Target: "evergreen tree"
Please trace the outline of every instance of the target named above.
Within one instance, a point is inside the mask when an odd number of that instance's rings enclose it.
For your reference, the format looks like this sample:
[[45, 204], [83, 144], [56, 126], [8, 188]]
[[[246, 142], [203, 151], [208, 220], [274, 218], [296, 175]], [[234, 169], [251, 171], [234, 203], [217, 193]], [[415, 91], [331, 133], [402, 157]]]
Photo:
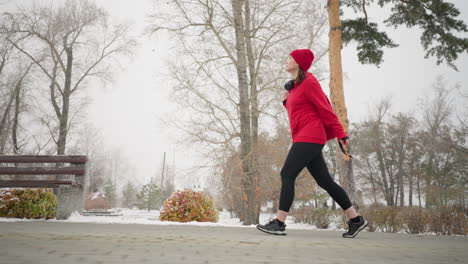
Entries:
[[360, 62], [364, 64], [372, 64], [379, 65], [383, 60], [383, 47], [389, 47], [391, 48], [399, 46], [391, 40], [384, 31], [379, 31], [377, 23], [371, 22], [368, 19], [366, 7], [375, 2], [382, 7], [387, 6], [391, 6], [391, 12], [388, 18], [384, 20], [386, 26], [397, 28], [401, 26], [411, 27], [418, 27], [423, 31], [421, 37], [421, 43], [426, 53], [425, 58], [436, 56], [438, 65], [444, 61], [451, 67], [456, 70], [455, 62], [459, 55], [468, 52], [468, 39], [456, 36], [455, 32], [464, 33], [468, 31], [467, 27], [463, 21], [457, 19], [460, 12], [454, 5], [443, 0], [420, 0], [416, 1], [410, 0], [344, 0], [343, 5], [353, 8], [355, 12], [361, 12], [365, 16], [361, 18], [342, 20], [342, 38], [345, 45], [353, 41], [357, 41], [358, 57]]
[[112, 208], [116, 206], [116, 187], [109, 178], [105, 183], [104, 188], [104, 194], [105, 196], [108, 200], [111, 205]]
[[137, 205], [139, 209], [143, 209], [146, 208], [149, 212], [151, 209], [155, 210], [159, 209], [161, 205], [160, 204], [158, 200], [158, 198], [160, 195], [161, 191], [156, 184], [150, 183], [145, 185], [144, 185], [140, 191], [137, 195], [138, 203], [138, 205]]
[[140, 209], [155, 210], [159, 210], [163, 205], [165, 200], [171, 196], [175, 189], [173, 184], [166, 184], [166, 186], [162, 188], [159, 187], [155, 184], [150, 183], [143, 186], [139, 193], [136, 195], [137, 201], [136, 206]]
[[137, 190], [135, 186], [130, 182], [128, 182], [125, 186], [122, 193], [122, 206], [127, 208], [131, 208], [135, 205], [137, 198]]

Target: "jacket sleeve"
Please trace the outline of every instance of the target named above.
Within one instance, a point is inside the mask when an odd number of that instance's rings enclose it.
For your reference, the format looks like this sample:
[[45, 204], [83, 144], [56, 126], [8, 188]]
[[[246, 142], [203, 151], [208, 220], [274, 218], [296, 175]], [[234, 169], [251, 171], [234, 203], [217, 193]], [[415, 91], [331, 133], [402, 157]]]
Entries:
[[338, 140], [348, 136], [344, 130], [335, 113], [328, 98], [323, 91], [320, 85], [317, 81], [313, 80], [307, 80], [305, 87], [305, 94], [307, 98], [312, 104], [316, 106], [318, 112], [321, 119], [324, 124], [327, 136], [327, 140], [334, 139], [332, 138], [338, 137]]

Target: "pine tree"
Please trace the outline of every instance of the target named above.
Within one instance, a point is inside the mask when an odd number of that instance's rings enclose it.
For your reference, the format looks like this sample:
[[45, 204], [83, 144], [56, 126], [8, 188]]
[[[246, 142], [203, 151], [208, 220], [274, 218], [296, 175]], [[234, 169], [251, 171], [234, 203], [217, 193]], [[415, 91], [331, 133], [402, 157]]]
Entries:
[[122, 206], [128, 208], [132, 208], [135, 204], [136, 200], [137, 190], [135, 186], [130, 182], [128, 182], [123, 189], [122, 196]]
[[141, 209], [145, 208], [149, 211], [152, 209], [159, 209], [161, 205], [158, 201], [158, 197], [160, 196], [161, 191], [156, 184], [151, 183], [143, 186], [139, 193], [137, 194], [137, 198], [139, 203], [138, 205], [139, 209]]
[[[366, 8], [372, 3], [377, 3], [380, 7], [391, 6], [390, 16], [384, 21], [385, 25], [397, 28], [404, 25], [411, 28], [416, 27], [422, 29], [421, 43], [426, 53], [424, 58], [437, 57], [437, 65], [445, 62], [453, 69], [458, 70], [454, 63], [458, 55], [468, 52], [468, 38], [457, 37], [455, 32], [464, 33], [468, 31], [463, 21], [456, 19], [461, 12], [452, 4], [442, 0], [328, 0], [327, 5], [330, 26], [329, 41], [330, 85], [330, 100], [337, 115], [345, 130], [348, 131], [349, 124], [343, 89], [341, 55], [342, 43], [346, 44], [357, 42], [358, 58], [362, 64], [372, 64], [379, 66], [383, 61], [383, 48], [393, 48], [398, 46], [387, 35], [384, 31], [379, 31], [378, 24], [369, 21]], [[339, 154], [337, 158], [340, 183], [348, 193], [353, 201], [357, 200], [350, 161], [346, 156]], [[340, 17], [343, 13], [342, 6], [350, 7], [356, 12], [362, 12], [363, 17], [341, 21]]]
[[442, 0], [419, 0], [417, 1], [407, 0], [345, 0], [342, 2], [346, 6], [351, 7], [357, 12], [361, 11], [365, 17], [354, 19], [349, 19], [342, 21], [343, 41], [345, 45], [353, 41], [357, 41], [358, 57], [360, 62], [363, 63], [379, 65], [383, 60], [383, 48], [388, 47], [392, 48], [398, 46], [387, 35], [384, 31], [379, 31], [377, 24], [369, 21], [365, 7], [376, 1], [380, 7], [391, 6], [391, 14], [384, 22], [386, 26], [398, 28], [402, 26], [411, 27], [418, 27], [423, 31], [421, 37], [421, 44], [426, 52], [425, 58], [435, 56], [437, 59], [437, 65], [445, 61], [451, 68], [458, 70], [454, 63], [459, 55], [468, 51], [468, 39], [455, 36], [455, 32], [463, 33], [468, 31], [464, 21], [456, 19], [461, 12], [452, 4]]
[[106, 182], [106, 183], [104, 186], [104, 194], [105, 196], [108, 200], [111, 205], [111, 207], [115, 207], [116, 205], [116, 187], [109, 178]]

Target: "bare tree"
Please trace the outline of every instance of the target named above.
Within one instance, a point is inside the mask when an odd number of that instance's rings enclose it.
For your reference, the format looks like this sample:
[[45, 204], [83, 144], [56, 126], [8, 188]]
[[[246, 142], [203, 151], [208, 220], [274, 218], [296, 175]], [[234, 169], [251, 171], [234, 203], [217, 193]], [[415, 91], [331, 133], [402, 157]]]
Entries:
[[388, 206], [405, 206], [407, 194], [409, 206], [413, 206], [413, 196], [416, 192], [421, 207], [424, 198], [426, 207], [439, 206], [446, 206], [452, 204], [465, 205], [466, 176], [468, 167], [467, 158], [464, 152], [455, 147], [449, 142], [454, 142], [458, 145], [463, 145], [466, 140], [465, 136], [459, 132], [461, 124], [455, 125], [453, 121], [453, 90], [445, 88], [446, 83], [439, 77], [434, 85], [432, 92], [421, 101], [421, 110], [422, 121], [416, 119], [415, 114], [398, 113], [391, 115], [389, 111], [389, 101], [380, 102], [370, 116], [369, 120], [356, 125], [356, 132], [352, 134], [355, 139], [356, 171], [362, 175], [362, 184], [371, 190], [375, 204], [382, 194]]
[[1, 92], [0, 103], [1, 116], [0, 125], [0, 154], [4, 151], [7, 139], [7, 135], [9, 134], [9, 126], [10, 128], [9, 119], [10, 111], [13, 100], [13, 91], [12, 87], [15, 87], [6, 75], [5, 69], [9, 59], [11, 51], [14, 47], [2, 39], [0, 41], [0, 94]]
[[402, 113], [398, 113], [393, 115], [387, 127], [389, 136], [387, 140], [390, 143], [387, 149], [394, 157], [396, 169], [396, 187], [395, 194], [396, 192], [394, 203], [396, 205], [404, 206], [405, 190], [404, 192], [405, 182], [408, 177], [407, 161], [408, 157], [408, 146], [412, 138], [410, 136], [413, 132], [415, 121], [412, 117]]
[[29, 65], [24, 72], [25, 73], [22, 73], [20, 78], [17, 83], [15, 89], [15, 102], [13, 118], [12, 131], [11, 130], [12, 137], [11, 135], [12, 140], [13, 152], [14, 154], [18, 154], [23, 145], [18, 139], [18, 133], [20, 120], [19, 119], [20, 109], [22, 108], [21, 105], [24, 100], [22, 100], [22, 94], [23, 86], [25, 82], [25, 78], [28, 74], [33, 64], [29, 64]]
[[[207, 155], [219, 165], [234, 153], [238, 153], [243, 164], [241, 190], [244, 194], [241, 198], [245, 203], [241, 219], [245, 225], [257, 223], [260, 208], [259, 197], [259, 180], [258, 153], [258, 137], [262, 130], [260, 124], [269, 120], [276, 122], [282, 116], [284, 110], [280, 102], [280, 94], [286, 77], [283, 66], [288, 53], [299, 46], [312, 47], [320, 38], [326, 20], [317, 5], [300, 1], [233, 1], [231, 6], [225, 2], [215, 0], [190, 2], [173, 0], [159, 13], [153, 14], [154, 23], [148, 28], [150, 32], [168, 30], [177, 34], [180, 55], [183, 59], [180, 64], [174, 63], [171, 74], [175, 82], [173, 98], [186, 109], [185, 118], [178, 116], [168, 123], [183, 131], [188, 137], [184, 139], [193, 143], [200, 143], [206, 150]], [[316, 50], [317, 56], [317, 66], [327, 49], [318, 46]], [[295, 19], [287, 19], [294, 15]]]
[[71, 153], [80, 153], [86, 155], [88, 160], [86, 167], [86, 175], [88, 176], [85, 183], [86, 191], [90, 193], [98, 191], [102, 186], [104, 179], [108, 154], [107, 151], [107, 147], [104, 142], [100, 131], [88, 122], [84, 122], [80, 128], [79, 133], [80, 136], [75, 145], [70, 146], [69, 151]]
[[389, 136], [387, 128], [387, 124], [384, 120], [388, 114], [391, 105], [389, 99], [385, 99], [377, 103], [368, 121], [359, 124], [360, 130], [357, 131], [356, 145], [359, 146], [355, 149], [358, 151], [356, 156], [359, 160], [358, 163], [361, 167], [362, 174], [369, 180], [374, 194], [374, 201], [378, 200], [376, 196], [378, 190], [382, 190], [385, 199], [388, 205], [394, 205], [395, 199], [395, 178], [397, 171], [397, 161], [398, 157], [395, 153], [395, 149], [389, 149], [393, 143], [388, 142]]
[[129, 37], [128, 26], [123, 24], [112, 24], [109, 20], [109, 15], [102, 9], [97, 7], [94, 3], [85, 0], [75, 1], [68, 0], [63, 5], [56, 7], [43, 6], [28, 8], [20, 8], [14, 13], [4, 13], [2, 31], [8, 34], [7, 40], [17, 49], [31, 59], [47, 78], [50, 84], [49, 88], [50, 100], [56, 116], [57, 124], [57, 129], [50, 127], [50, 133], [59, 133], [54, 139], [57, 146], [57, 154], [65, 154], [67, 140], [71, 119], [76, 114], [71, 112], [71, 103], [81, 89], [87, 85], [86, 81], [91, 78], [109, 79], [112, 65], [120, 55], [129, 55], [135, 43], [134, 39]]
[[[10, 59], [10, 55], [13, 51], [7, 47], [9, 45], [2, 45], [2, 49], [0, 51], [0, 57], [3, 59], [0, 63], [0, 76], [3, 80], [0, 84], [0, 91], [4, 100], [0, 101], [0, 153], [5, 153], [7, 148], [11, 148], [14, 153], [18, 153], [23, 144], [23, 142], [18, 141], [19, 117], [19, 113], [22, 108], [21, 104], [25, 103], [22, 95], [28, 80], [32, 64], [25, 66], [21, 64], [21, 60], [15, 56]], [[8, 63], [10, 70], [5, 70]], [[6, 146], [11, 141], [11, 147]], [[15, 61], [20, 61], [19, 64]]]
[[[423, 144], [421, 139], [424, 138], [424, 133], [419, 129], [419, 122], [414, 126], [418, 126], [417, 127], [416, 131], [410, 135], [410, 139], [408, 141], [408, 158], [406, 163], [407, 169], [408, 183], [409, 193], [408, 191], [409, 202], [408, 206], [413, 207], [413, 193], [416, 191], [418, 198], [418, 206], [422, 208], [422, 192], [421, 194], [422, 185], [423, 169], [422, 162], [424, 159], [425, 148]], [[414, 187], [417, 189], [414, 192]]]
[[422, 114], [422, 121], [425, 136], [422, 142], [426, 148], [426, 158], [423, 162], [424, 166], [424, 171], [426, 207], [442, 205], [447, 205], [459, 192], [455, 190], [458, 186], [463, 188], [463, 184], [466, 184], [466, 176], [461, 176], [466, 173], [466, 166], [468, 158], [462, 143], [466, 140], [466, 134], [460, 133], [455, 127], [453, 122], [454, 114], [454, 103], [455, 99], [453, 93], [456, 88], [448, 88], [443, 78], [440, 75], [436, 80], [432, 88], [432, 94], [427, 96], [421, 101], [420, 107]]

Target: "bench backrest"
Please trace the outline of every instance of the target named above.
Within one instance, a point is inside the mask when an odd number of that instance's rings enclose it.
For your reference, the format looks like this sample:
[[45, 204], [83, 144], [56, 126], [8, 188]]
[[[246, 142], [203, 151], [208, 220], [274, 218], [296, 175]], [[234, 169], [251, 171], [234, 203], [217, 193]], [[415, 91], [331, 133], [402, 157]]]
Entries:
[[[23, 175], [27, 176], [38, 175], [65, 175], [84, 176], [86, 170], [85, 166], [87, 160], [87, 156], [71, 155], [18, 155], [0, 155], [0, 176], [11, 175]], [[57, 187], [62, 184], [71, 185], [75, 185], [76, 183], [75, 179], [69, 180], [62, 180], [58, 179], [52, 180], [24, 179], [0, 179], [0, 187], [19, 187], [42, 188], [52, 188]], [[55, 163], [57, 166], [36, 166], [48, 163]], [[33, 164], [28, 166], [27, 164]]]

